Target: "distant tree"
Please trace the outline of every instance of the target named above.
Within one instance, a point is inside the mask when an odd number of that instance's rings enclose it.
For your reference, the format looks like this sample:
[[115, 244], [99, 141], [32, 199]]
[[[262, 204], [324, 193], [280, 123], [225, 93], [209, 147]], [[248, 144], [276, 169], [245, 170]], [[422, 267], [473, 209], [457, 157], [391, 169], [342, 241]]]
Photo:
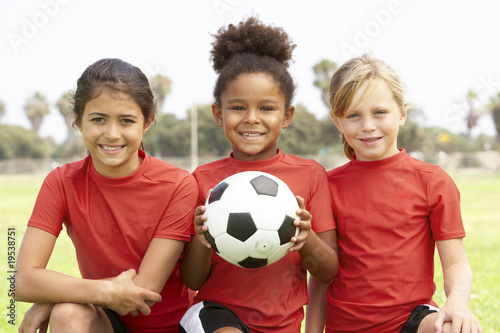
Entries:
[[170, 78], [161, 74], [157, 74], [149, 79], [151, 88], [155, 97], [157, 101], [159, 111], [162, 112], [166, 96], [170, 93], [171, 89], [171, 84], [172, 82]]
[[5, 103], [4, 102], [0, 100], [0, 119], [5, 115], [6, 111]]
[[50, 111], [49, 104], [44, 96], [38, 92], [36, 92], [32, 97], [28, 98], [24, 106], [24, 110], [28, 118], [31, 123], [33, 130], [38, 133], [40, 129], [43, 119]]
[[35, 132], [24, 128], [20, 126], [0, 125], [0, 159], [19, 158], [41, 158], [49, 156], [51, 148], [50, 145]]
[[[336, 62], [326, 59], [322, 59], [312, 67], [315, 75], [314, 85], [320, 89], [322, 101], [326, 108], [328, 113], [330, 113], [330, 104], [329, 99], [330, 95], [329, 88], [330, 81], [334, 73], [338, 67]], [[328, 116], [320, 121], [320, 130], [322, 134], [320, 139], [322, 143], [323, 149], [327, 149], [327, 147], [335, 146], [339, 144], [340, 131], [339, 132], [329, 114]]]
[[69, 93], [63, 93], [56, 103], [56, 106], [60, 113], [63, 117], [65, 124], [67, 128], [67, 137], [65, 142], [65, 146], [62, 152], [62, 156], [67, 156], [72, 155], [75, 143], [75, 128], [73, 127], [74, 117], [72, 106], [70, 99]]
[[407, 118], [405, 124], [399, 128], [398, 139], [398, 146], [405, 149], [409, 152], [417, 151], [421, 151], [426, 148], [421, 145], [425, 142], [424, 138], [425, 136], [421, 128], [418, 124], [422, 122], [424, 116], [424, 112], [418, 108], [412, 108], [410, 107], [407, 112]]
[[[227, 139], [222, 128], [217, 125], [213, 117], [211, 104], [206, 104], [197, 106], [198, 111], [197, 115], [198, 121], [198, 151], [200, 156], [224, 156], [228, 155], [231, 149], [231, 145]], [[188, 112], [188, 120], [191, 120], [191, 116]]]
[[327, 59], [322, 59], [312, 67], [315, 74], [315, 78], [314, 85], [320, 89], [321, 93], [321, 97], [324, 104], [328, 110], [330, 110], [329, 95], [329, 85], [331, 78], [338, 67], [336, 63]]
[[498, 93], [497, 96], [493, 97], [491, 100], [490, 106], [489, 106], [492, 117], [496, 131], [496, 141], [500, 143], [500, 93]]
[[296, 107], [292, 123], [289, 127], [283, 130], [278, 143], [278, 147], [288, 154], [305, 155], [313, 155], [317, 154], [322, 146], [321, 143], [321, 133], [320, 129], [321, 127], [320, 123], [316, 118], [314, 114], [310, 113], [304, 105], [298, 104]]
[[150, 128], [144, 137], [145, 149], [152, 155], [160, 157], [173, 156], [186, 156], [189, 151], [190, 137], [189, 126], [186, 121], [179, 120], [174, 114], [166, 113], [158, 117], [156, 124]]
[[471, 146], [473, 143], [472, 132], [473, 128], [477, 126], [477, 124], [480, 114], [477, 109], [476, 103], [477, 105], [478, 96], [476, 92], [469, 90], [467, 94], [466, 99], [468, 107], [468, 111], [466, 116], [467, 136], [468, 141]]
[[336, 127], [334, 122], [330, 114], [319, 120], [319, 127], [320, 137], [319, 139], [322, 147], [321, 149], [326, 153], [332, 149], [330, 148], [335, 148], [337, 151], [342, 145], [340, 133]]

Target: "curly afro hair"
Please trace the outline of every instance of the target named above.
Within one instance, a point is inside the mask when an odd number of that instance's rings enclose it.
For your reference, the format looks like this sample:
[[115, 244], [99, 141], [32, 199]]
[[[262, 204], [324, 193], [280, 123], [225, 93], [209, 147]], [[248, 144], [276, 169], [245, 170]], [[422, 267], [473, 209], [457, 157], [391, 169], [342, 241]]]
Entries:
[[292, 53], [296, 46], [285, 31], [281, 28], [265, 25], [255, 17], [252, 16], [236, 25], [231, 24], [218, 30], [217, 34], [211, 35], [216, 39], [212, 43], [211, 58], [214, 69], [219, 75], [214, 88], [214, 93], [215, 102], [220, 105], [220, 99], [222, 94], [226, 89], [229, 83], [236, 79], [239, 75], [246, 73], [264, 73], [270, 75], [279, 86], [281, 91], [285, 96], [287, 108], [291, 103], [295, 92], [295, 84], [288, 70], [288, 66], [292, 60]]

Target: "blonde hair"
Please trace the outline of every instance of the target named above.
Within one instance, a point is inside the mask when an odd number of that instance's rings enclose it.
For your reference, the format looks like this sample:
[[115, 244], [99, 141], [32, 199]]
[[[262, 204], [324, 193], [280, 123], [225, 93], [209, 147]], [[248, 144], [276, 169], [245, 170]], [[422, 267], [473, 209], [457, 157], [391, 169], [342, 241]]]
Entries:
[[[390, 90], [396, 103], [402, 108], [405, 103], [404, 99], [405, 91], [404, 87], [396, 71], [385, 62], [376, 58], [370, 54], [365, 54], [360, 57], [354, 58], [348, 61], [336, 70], [331, 79], [329, 88], [330, 96], [330, 112], [333, 117], [342, 117], [351, 104], [354, 97], [363, 83], [370, 81], [375, 82], [385, 82]], [[350, 146], [342, 134], [342, 142], [344, 146], [344, 153], [349, 160], [354, 153], [354, 149]]]

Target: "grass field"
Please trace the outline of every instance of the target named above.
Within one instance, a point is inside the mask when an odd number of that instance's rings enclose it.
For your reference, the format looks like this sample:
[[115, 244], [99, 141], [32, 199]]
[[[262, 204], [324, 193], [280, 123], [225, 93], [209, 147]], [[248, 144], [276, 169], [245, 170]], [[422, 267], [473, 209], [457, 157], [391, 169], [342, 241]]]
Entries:
[[[461, 192], [462, 198], [462, 210], [467, 236], [465, 240], [465, 244], [474, 279], [472, 294], [469, 306], [479, 319], [485, 332], [500, 332], [500, 318], [498, 314], [500, 310], [500, 261], [498, 257], [500, 253], [500, 173], [475, 173], [468, 172], [456, 172], [452, 174]], [[17, 249], [20, 247], [26, 223], [29, 217], [40, 186], [43, 180], [42, 176], [23, 175], [25, 176], [0, 176], [0, 220], [2, 240], [1, 259], [1, 284], [0, 305], [3, 311], [0, 322], [0, 332], [17, 332], [17, 328], [30, 305], [25, 303], [17, 303], [15, 314], [15, 325], [9, 324], [10, 305], [8, 273], [11, 270], [8, 265], [8, 230], [14, 230]], [[75, 276], [79, 274], [72, 245], [64, 231], [59, 239], [48, 267]], [[435, 297], [437, 304], [442, 305], [445, 299], [442, 284], [442, 272], [436, 255], [436, 275], [437, 291]]]

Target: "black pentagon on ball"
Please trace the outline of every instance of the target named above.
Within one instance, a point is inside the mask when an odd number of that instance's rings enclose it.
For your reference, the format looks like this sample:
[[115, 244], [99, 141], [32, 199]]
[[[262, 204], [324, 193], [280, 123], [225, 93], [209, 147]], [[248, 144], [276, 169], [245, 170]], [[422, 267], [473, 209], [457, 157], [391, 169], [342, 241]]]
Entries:
[[212, 191], [209, 198], [209, 204], [210, 204], [216, 201], [220, 200], [223, 194], [229, 185], [225, 182], [222, 182], [218, 184]]
[[268, 259], [262, 259], [250, 257], [247, 257], [247, 258], [237, 263], [241, 266], [245, 268], [257, 268], [266, 266], [268, 261], [266, 260]]
[[250, 181], [251, 184], [254, 188], [257, 193], [257, 194], [262, 195], [274, 196], [274, 198], [277, 194], [279, 185], [272, 179], [263, 175], [262, 175], [255, 178]]
[[209, 231], [205, 232], [205, 236], [208, 242], [211, 244], [213, 249], [218, 253], [219, 253], [219, 251], [216, 245], [215, 240], [211, 234], [210, 234]]
[[230, 213], [228, 219], [227, 224], [227, 228], [226, 232], [233, 237], [243, 242], [245, 241], [257, 231], [257, 228], [254, 222], [250, 213], [248, 212], [244, 212], [240, 213]]
[[292, 237], [295, 236], [296, 230], [296, 226], [293, 225], [294, 218], [290, 216], [286, 215], [283, 222], [278, 230], [278, 234], [280, 239], [280, 246], [285, 244], [289, 242]]

